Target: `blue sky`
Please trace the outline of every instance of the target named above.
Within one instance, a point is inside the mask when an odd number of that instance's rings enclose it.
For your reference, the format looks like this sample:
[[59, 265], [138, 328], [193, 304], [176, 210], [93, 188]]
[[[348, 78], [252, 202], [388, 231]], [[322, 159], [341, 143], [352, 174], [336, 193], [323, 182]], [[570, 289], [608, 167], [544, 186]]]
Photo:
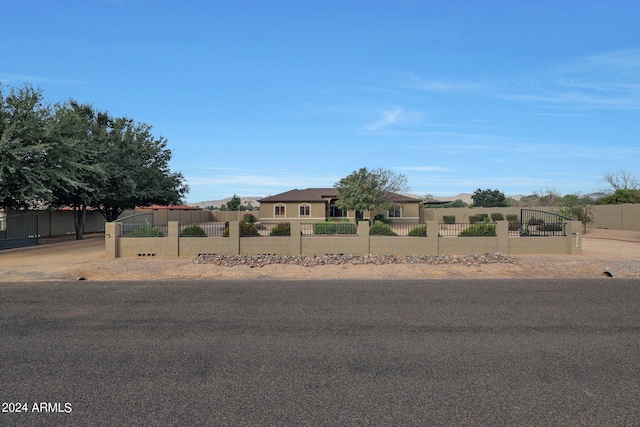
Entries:
[[173, 154], [172, 169], [183, 173], [190, 187], [188, 203], [232, 196], [268, 196], [294, 188], [329, 187], [359, 167], [382, 167], [407, 176], [412, 194], [450, 196], [480, 188], [498, 189], [509, 195], [553, 189], [563, 194], [593, 192], [607, 187], [602, 175], [625, 171], [640, 178], [640, 4], [637, 0], [595, 1], [586, 0], [522, 1], [515, 0], [441, 1], [328, 1], [56, 0], [5, 0], [2, 7], [0, 39], [0, 82], [11, 87], [25, 82], [41, 88], [51, 103], [71, 98], [153, 126], [155, 135], [166, 137]]

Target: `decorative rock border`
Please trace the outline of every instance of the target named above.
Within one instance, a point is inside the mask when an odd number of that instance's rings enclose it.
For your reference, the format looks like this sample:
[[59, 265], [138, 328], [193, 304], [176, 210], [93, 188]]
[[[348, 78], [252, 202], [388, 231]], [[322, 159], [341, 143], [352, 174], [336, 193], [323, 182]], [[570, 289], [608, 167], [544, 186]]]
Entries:
[[405, 256], [387, 255], [358, 255], [346, 254], [318, 256], [296, 255], [277, 255], [269, 254], [250, 256], [199, 255], [193, 262], [197, 264], [210, 264], [228, 267], [243, 265], [252, 268], [275, 264], [296, 265], [307, 267], [312, 267], [324, 265], [382, 265], [395, 264], [464, 265], [471, 267], [480, 265], [501, 263], [510, 264], [518, 264], [514, 258], [498, 253], [480, 255], [472, 254], [464, 256], [447, 255], [441, 256], [427, 256], [409, 255]]

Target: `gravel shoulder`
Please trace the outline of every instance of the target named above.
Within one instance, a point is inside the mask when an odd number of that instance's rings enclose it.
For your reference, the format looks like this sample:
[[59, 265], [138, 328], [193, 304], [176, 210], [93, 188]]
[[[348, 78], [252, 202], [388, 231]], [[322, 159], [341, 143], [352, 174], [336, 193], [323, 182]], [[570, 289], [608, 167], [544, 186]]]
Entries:
[[590, 278], [603, 276], [605, 271], [611, 272], [615, 278], [640, 278], [640, 232], [612, 230], [589, 230], [582, 238], [583, 254], [578, 256], [562, 255], [521, 255], [508, 257], [510, 262], [487, 263], [475, 262], [432, 264], [413, 263], [409, 264], [363, 265], [320, 265], [309, 267], [298, 265], [272, 264], [252, 268], [245, 265], [228, 266], [211, 264], [196, 264], [194, 258], [127, 258], [111, 259], [106, 256], [103, 238], [89, 238], [84, 240], [41, 245], [37, 247], [0, 251], [0, 282], [29, 282], [85, 279], [94, 281], [174, 279], [179, 280], [270, 280], [369, 279], [489, 278]]

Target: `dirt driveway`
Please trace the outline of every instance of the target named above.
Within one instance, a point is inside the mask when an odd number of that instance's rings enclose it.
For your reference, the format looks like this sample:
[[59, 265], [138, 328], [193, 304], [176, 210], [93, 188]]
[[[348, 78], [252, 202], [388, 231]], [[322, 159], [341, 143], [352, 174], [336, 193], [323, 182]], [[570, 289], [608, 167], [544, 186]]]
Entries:
[[379, 279], [474, 278], [504, 278], [521, 277], [538, 278], [563, 277], [586, 278], [603, 276], [604, 271], [610, 271], [615, 278], [640, 278], [640, 232], [608, 230], [590, 230], [582, 238], [583, 254], [578, 256], [560, 255], [535, 255], [513, 256], [516, 264], [446, 265], [407, 264], [403, 265], [327, 265], [312, 267], [289, 265], [270, 265], [258, 268], [243, 266], [226, 267], [208, 264], [195, 264], [193, 258], [128, 258], [110, 259], [106, 256], [103, 238], [89, 238], [85, 240], [43, 245], [33, 248], [0, 251], [0, 282], [24, 282], [86, 279], [94, 281], [167, 279], [175, 280], [292, 279], [338, 279], [361, 278]]

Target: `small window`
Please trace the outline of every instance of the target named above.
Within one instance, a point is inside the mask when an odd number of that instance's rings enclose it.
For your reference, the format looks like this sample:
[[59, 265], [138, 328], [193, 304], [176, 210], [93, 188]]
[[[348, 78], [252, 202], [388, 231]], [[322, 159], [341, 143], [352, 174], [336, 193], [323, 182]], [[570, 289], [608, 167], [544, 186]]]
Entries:
[[402, 210], [400, 205], [395, 205], [389, 209], [388, 212], [388, 218], [401, 218], [402, 216]]
[[309, 217], [310, 215], [310, 205], [308, 204], [303, 204], [299, 205], [299, 216], [302, 217]]
[[276, 217], [281, 216], [285, 216], [285, 205], [283, 204], [277, 204], [279, 205], [275, 205], [275, 215]]

